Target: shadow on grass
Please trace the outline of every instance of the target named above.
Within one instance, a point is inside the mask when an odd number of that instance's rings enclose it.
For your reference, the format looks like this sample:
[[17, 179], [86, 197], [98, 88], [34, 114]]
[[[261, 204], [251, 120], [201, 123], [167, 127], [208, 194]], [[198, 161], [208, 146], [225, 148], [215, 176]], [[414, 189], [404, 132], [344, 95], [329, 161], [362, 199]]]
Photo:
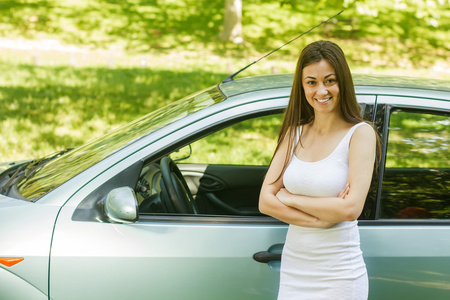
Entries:
[[[49, 149], [58, 149], [77, 146], [104, 133], [114, 127], [131, 121], [156, 109], [190, 94], [218, 83], [228, 75], [201, 71], [190, 71], [184, 72], [130, 68], [109, 69], [102, 68], [39, 67], [27, 65], [14, 66], [10, 65], [1, 67], [3, 75], [0, 75], [0, 82], [6, 82], [0, 89], [0, 103], [2, 110], [0, 117], [2, 128], [1, 136], [6, 140], [14, 138], [33, 145], [46, 144]], [[37, 145], [34, 150], [40, 150]]]
[[[185, 44], [191, 43], [193, 39], [205, 43], [211, 42], [211, 37], [218, 35], [222, 25], [224, 4], [224, 0], [199, 1], [195, 0], [175, 1], [142, 0], [132, 1], [120, 1], [102, 0], [92, 1], [82, 0], [74, 2], [55, 3], [51, 1], [32, 0], [25, 3], [8, 0], [0, 6], [0, 20], [5, 24], [11, 24], [11, 28], [21, 36], [32, 37], [38, 32], [45, 32], [51, 34], [56, 34], [68, 43], [91, 44], [101, 47], [121, 40], [130, 50], [139, 51], [146, 51], [150, 49], [173, 48]], [[7, 32], [8, 27], [0, 27], [0, 31]]]
[[[173, 50], [210, 51], [216, 55], [234, 57], [251, 57], [259, 53], [267, 53], [337, 13], [341, 8], [340, 1], [327, 1], [328, 5], [318, 10], [317, 0], [283, 1], [288, 5], [280, 6], [281, 1], [249, 0], [243, 2], [242, 15], [243, 34], [245, 42], [241, 44], [225, 43], [219, 39], [224, 19], [224, 0], [176, 0], [168, 1], [146, 0], [123, 1], [103, 0], [92, 1], [86, 0], [66, 1], [33, 0], [23, 1], [4, 0], [0, 6], [0, 36], [8, 38], [55, 38], [68, 44], [79, 45], [101, 49], [122, 48], [131, 53], [146, 53], [150, 51], [169, 51]], [[351, 58], [361, 64], [376, 66], [432, 66], [437, 61], [446, 61], [449, 49], [450, 9], [449, 1], [438, 1], [424, 8], [421, 1], [414, 1], [404, 8], [393, 6], [387, 1], [369, 1], [367, 8], [361, 10], [359, 5], [351, 2], [341, 15], [313, 31], [297, 42], [277, 54], [298, 55], [300, 50], [308, 43], [318, 39], [332, 39], [347, 47]]]

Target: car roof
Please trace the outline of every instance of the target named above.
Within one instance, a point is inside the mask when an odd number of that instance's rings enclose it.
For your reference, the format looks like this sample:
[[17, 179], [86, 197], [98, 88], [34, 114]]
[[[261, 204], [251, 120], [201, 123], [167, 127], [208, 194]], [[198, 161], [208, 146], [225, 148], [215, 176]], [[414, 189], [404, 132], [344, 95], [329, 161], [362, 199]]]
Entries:
[[[356, 88], [361, 87], [369, 87], [367, 86], [399, 89], [410, 89], [431, 90], [445, 92], [450, 92], [450, 82], [436, 79], [420, 78], [402, 76], [388, 75], [356, 74], [352, 74], [354, 83]], [[293, 74], [276, 74], [272, 75], [268, 75], [239, 78], [232, 81], [220, 84], [219, 87], [226, 97], [230, 97], [245, 93], [270, 89], [289, 88], [292, 86], [293, 78]]]

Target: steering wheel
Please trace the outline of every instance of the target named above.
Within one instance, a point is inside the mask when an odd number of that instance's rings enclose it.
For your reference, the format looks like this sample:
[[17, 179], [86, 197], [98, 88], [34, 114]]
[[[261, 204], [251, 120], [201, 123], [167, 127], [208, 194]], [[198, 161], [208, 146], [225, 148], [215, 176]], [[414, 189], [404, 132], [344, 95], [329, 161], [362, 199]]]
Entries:
[[166, 156], [161, 159], [160, 165], [161, 175], [161, 179], [160, 183], [161, 187], [161, 200], [168, 212], [171, 212], [187, 214], [198, 214], [198, 210], [193, 197], [181, 172], [173, 160], [170, 157]]

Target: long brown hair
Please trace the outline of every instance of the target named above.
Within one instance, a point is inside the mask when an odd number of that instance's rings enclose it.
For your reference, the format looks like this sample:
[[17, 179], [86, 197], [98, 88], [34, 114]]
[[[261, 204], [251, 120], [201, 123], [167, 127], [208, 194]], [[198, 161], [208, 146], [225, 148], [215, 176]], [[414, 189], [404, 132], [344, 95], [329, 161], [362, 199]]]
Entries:
[[[293, 152], [293, 142], [297, 137], [299, 126], [312, 122], [315, 117], [313, 108], [307, 102], [302, 83], [303, 69], [309, 65], [325, 59], [332, 65], [335, 71], [339, 89], [339, 103], [343, 118], [347, 122], [351, 124], [356, 124], [363, 121], [360, 111], [360, 107], [357, 101], [353, 82], [351, 72], [342, 49], [334, 43], [329, 41], [317, 41], [310, 44], [303, 49], [298, 60], [289, 102], [285, 112], [284, 119], [281, 128], [275, 153], [277, 152], [282, 142], [287, 138], [288, 140], [288, 154]], [[287, 155], [283, 169], [277, 180], [279, 180], [284, 173], [290, 160], [290, 155]]]

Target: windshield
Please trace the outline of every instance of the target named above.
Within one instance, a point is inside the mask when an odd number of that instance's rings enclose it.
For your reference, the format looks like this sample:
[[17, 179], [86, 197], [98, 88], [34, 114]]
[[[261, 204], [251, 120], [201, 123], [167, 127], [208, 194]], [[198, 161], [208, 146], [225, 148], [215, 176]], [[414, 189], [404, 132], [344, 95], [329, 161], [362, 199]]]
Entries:
[[168, 105], [134, 121], [84, 145], [48, 162], [44, 165], [31, 176], [23, 179], [18, 185], [18, 192], [24, 197], [29, 200], [34, 201], [71, 178], [107, 157], [122, 147], [186, 116], [223, 100], [223, 96], [216, 87], [213, 87], [179, 100]]

